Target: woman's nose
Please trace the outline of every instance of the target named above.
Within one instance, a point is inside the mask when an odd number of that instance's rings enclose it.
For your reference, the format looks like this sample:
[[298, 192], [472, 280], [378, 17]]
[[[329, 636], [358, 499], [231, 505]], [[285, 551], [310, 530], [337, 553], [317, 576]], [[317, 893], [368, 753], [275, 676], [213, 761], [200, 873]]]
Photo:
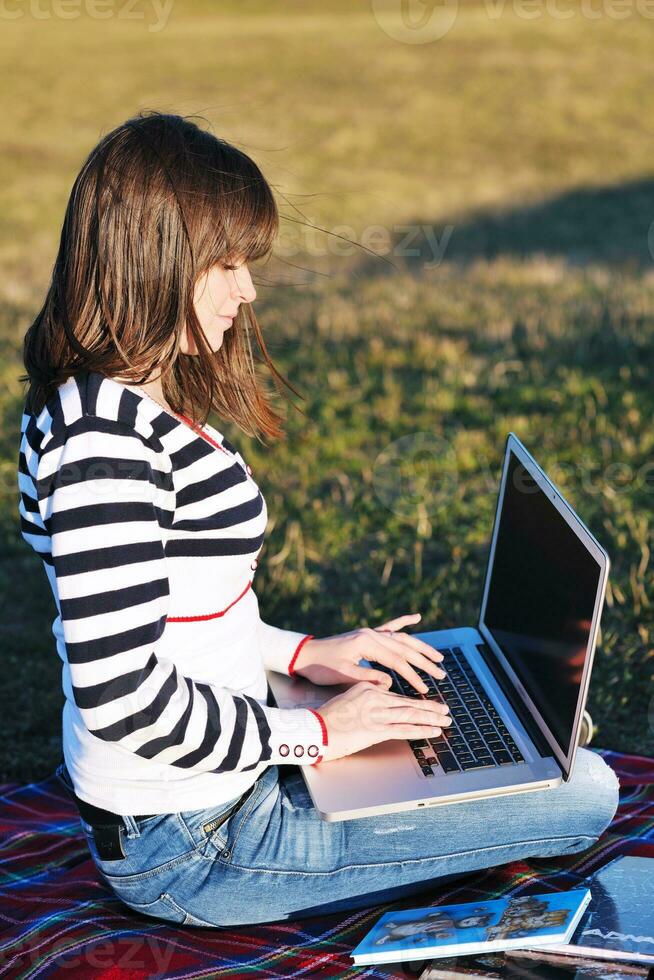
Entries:
[[242, 301], [249, 303], [253, 302], [257, 294], [249, 271], [246, 265], [241, 267], [233, 271], [233, 281], [231, 295], [234, 299], [241, 297]]

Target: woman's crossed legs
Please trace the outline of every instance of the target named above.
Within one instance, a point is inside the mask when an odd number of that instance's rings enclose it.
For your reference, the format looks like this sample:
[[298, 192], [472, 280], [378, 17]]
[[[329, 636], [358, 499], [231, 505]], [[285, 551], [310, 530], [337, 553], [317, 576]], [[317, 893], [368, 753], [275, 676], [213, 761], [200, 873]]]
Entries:
[[126, 842], [128, 857], [123, 869], [118, 862], [96, 862], [117, 894], [134, 908], [151, 915], [190, 925], [230, 926], [292, 919], [370, 906], [420, 892], [451, 877], [520, 859], [583, 851], [595, 843], [609, 825], [617, 809], [619, 784], [614, 773], [597, 753], [582, 747], [578, 752], [572, 779], [554, 789], [533, 791], [333, 823], [323, 821], [314, 808], [299, 770], [269, 767], [242, 808], [218, 829], [207, 832], [209, 809], [168, 815], [138, 827], [130, 823]]

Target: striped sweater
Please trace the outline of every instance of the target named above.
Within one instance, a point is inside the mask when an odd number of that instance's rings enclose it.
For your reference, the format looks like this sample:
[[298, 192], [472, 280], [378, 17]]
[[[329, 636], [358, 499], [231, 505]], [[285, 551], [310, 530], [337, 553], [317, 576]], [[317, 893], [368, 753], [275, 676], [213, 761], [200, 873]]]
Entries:
[[321, 716], [310, 708], [280, 709], [267, 705], [266, 667], [292, 675], [292, 661], [307, 634], [281, 629], [262, 622], [252, 583], [267, 524], [266, 502], [243, 458], [214, 427], [194, 428], [190, 420], [162, 409], [153, 399], [95, 371], [85, 371], [63, 383], [38, 416], [23, 412], [18, 473], [21, 534], [42, 559], [58, 611], [52, 629], [63, 667], [63, 754], [78, 797], [120, 814], [162, 813], [205, 808], [240, 796], [269, 764], [316, 764], [328, 739]]

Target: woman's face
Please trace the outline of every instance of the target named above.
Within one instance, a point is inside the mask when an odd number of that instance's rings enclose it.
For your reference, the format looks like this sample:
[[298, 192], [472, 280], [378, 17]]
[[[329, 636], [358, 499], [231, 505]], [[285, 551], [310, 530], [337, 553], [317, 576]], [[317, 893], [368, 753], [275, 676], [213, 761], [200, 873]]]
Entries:
[[[221, 347], [224, 333], [231, 327], [233, 319], [242, 302], [252, 303], [257, 296], [247, 265], [243, 263], [236, 266], [224, 266], [217, 264], [199, 278], [194, 289], [194, 308], [209, 345], [214, 352]], [[185, 328], [182, 334], [180, 347], [183, 354], [197, 355], [198, 351], [193, 339]]]

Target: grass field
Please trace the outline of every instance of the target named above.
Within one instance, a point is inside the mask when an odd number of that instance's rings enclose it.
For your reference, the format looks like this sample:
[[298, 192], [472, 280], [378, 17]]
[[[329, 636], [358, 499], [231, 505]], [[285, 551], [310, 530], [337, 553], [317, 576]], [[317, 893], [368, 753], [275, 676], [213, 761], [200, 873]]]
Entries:
[[[18, 532], [16, 470], [22, 399], [20, 341], [46, 290], [69, 189], [87, 152], [102, 134], [142, 107], [205, 115], [214, 131], [251, 152], [275, 187], [284, 217], [277, 257], [259, 272], [257, 310], [277, 365], [305, 395], [301, 414], [289, 408], [287, 441], [266, 447], [213, 418], [251, 464], [269, 506], [270, 526], [255, 584], [264, 620], [323, 636], [419, 610], [426, 628], [476, 622], [505, 433], [513, 429], [561, 487], [612, 556], [612, 574], [588, 705], [599, 729], [596, 745], [654, 755], [654, 576], [650, 559], [654, 490], [654, 283], [650, 227], [654, 217], [652, 21], [639, 16], [526, 20], [513, 7], [492, 18], [483, 4], [461, 3], [453, 29], [435, 43], [402, 43], [386, 34], [368, 3], [290, 3], [278, 14], [262, 3], [177, 3], [163, 29], [149, 33], [146, 21], [36, 18], [28, 14], [2, 25], [0, 51], [12, 82], [4, 91], [0, 305], [0, 478], [1, 709], [5, 734], [0, 747], [0, 779], [38, 779], [50, 773], [60, 756], [60, 669], [50, 628], [55, 611], [43, 569]], [[291, 219], [318, 224], [322, 234]]]

